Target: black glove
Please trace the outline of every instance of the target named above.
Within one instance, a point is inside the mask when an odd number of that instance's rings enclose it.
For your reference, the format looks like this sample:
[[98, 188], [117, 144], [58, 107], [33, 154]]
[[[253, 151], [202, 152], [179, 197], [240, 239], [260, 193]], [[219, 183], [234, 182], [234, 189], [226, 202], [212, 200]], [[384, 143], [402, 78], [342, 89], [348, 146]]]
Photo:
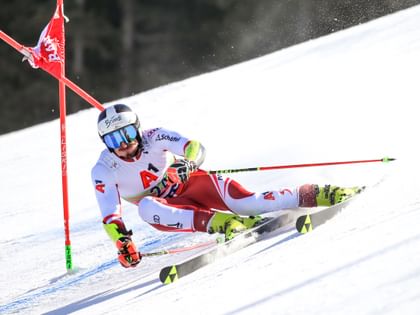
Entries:
[[180, 160], [175, 160], [175, 162], [169, 166], [166, 172], [168, 180], [173, 184], [178, 183], [185, 183], [189, 179], [190, 173], [195, 171], [197, 170], [197, 166], [195, 162], [183, 159], [178, 159]]

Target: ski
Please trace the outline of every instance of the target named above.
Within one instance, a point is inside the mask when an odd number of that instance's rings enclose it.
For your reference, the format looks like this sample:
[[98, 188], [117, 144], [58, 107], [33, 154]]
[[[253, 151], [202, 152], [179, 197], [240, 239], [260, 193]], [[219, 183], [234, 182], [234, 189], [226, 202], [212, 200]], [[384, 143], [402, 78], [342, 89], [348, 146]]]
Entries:
[[304, 234], [310, 232], [314, 229], [323, 224], [338, 214], [359, 196], [357, 195], [342, 202], [314, 213], [303, 215], [298, 217], [296, 221], [296, 228], [299, 233]]
[[188, 275], [204, 266], [211, 264], [219, 258], [226, 256], [257, 242], [261, 239], [263, 234], [271, 232], [292, 223], [296, 220], [297, 215], [294, 211], [289, 213], [285, 213], [277, 217], [271, 218], [259, 225], [240, 234], [230, 241], [218, 244], [211, 248], [207, 251], [191, 258], [178, 264], [167, 266], [161, 269], [159, 276], [160, 281], [165, 284], [170, 284], [187, 275]]

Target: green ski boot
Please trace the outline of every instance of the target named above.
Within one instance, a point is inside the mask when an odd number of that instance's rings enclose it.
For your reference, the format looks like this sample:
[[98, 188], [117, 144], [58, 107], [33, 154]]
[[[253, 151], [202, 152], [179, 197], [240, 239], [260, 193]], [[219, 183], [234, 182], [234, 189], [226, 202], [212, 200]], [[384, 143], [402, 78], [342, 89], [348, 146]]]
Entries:
[[259, 224], [263, 219], [262, 217], [258, 216], [242, 217], [232, 213], [216, 212], [211, 220], [209, 231], [210, 234], [215, 233], [224, 233], [226, 241], [230, 240], [242, 232], [255, 226]]
[[315, 184], [316, 194], [316, 200], [318, 206], [331, 206], [338, 203], [342, 202], [359, 193], [365, 188], [363, 187], [355, 187], [347, 188], [336, 186], [325, 185], [324, 187], [319, 187]]

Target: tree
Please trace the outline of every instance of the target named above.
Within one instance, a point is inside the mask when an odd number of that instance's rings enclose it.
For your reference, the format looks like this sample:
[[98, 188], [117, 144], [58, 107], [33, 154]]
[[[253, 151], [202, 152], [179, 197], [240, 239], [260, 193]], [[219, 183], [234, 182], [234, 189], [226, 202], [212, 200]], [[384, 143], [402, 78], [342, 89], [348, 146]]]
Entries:
[[[76, 0], [65, 2], [65, 13], [71, 21], [66, 24], [67, 76], [100, 101], [107, 102], [175, 81], [264, 55], [309, 39], [328, 34], [420, 3], [420, 0], [340, 0], [120, 0], [104, 0], [98, 1]], [[28, 65], [19, 63], [21, 58], [13, 49], [2, 43], [0, 47], [0, 98], [2, 102], [0, 109], [0, 134], [22, 128], [58, 117], [57, 82], [45, 73], [31, 69]], [[26, 46], [36, 45], [39, 34], [50, 19], [55, 6], [56, 0], [9, 1], [0, 11], [0, 28]], [[72, 92], [67, 94], [68, 113], [91, 107]]]

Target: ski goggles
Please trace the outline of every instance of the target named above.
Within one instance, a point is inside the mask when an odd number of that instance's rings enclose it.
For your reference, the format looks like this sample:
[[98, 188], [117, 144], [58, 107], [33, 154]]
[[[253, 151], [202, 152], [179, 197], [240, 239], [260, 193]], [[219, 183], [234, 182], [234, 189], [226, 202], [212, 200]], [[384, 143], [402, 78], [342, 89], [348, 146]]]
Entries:
[[129, 125], [127, 126], [119, 129], [107, 134], [103, 136], [103, 139], [107, 147], [111, 149], [115, 149], [119, 148], [122, 142], [128, 144], [134, 141], [138, 135], [138, 131], [133, 125]]

